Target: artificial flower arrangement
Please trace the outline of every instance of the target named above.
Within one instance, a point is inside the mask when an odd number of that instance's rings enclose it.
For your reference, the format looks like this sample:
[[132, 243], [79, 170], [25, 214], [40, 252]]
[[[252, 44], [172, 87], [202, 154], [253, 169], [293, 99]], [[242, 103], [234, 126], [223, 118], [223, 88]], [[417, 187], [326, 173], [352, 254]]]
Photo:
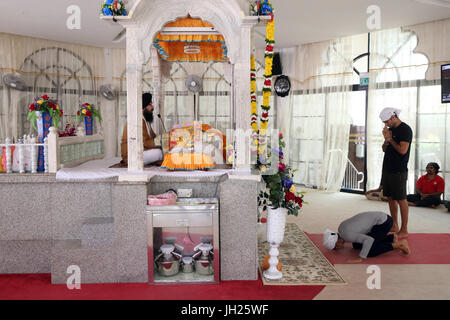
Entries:
[[[287, 214], [297, 216], [303, 205], [304, 192], [298, 192], [293, 181], [293, 175], [295, 171], [288, 165], [283, 162], [284, 158], [283, 149], [285, 146], [282, 133], [279, 133], [279, 148], [272, 149], [272, 153], [278, 154], [278, 169], [276, 173], [271, 175], [264, 174], [267, 169], [267, 165], [260, 165], [258, 169], [263, 173], [262, 177], [268, 190], [268, 199], [271, 205], [274, 209], [281, 208], [287, 208]], [[267, 196], [266, 191], [260, 195], [260, 198]]]
[[33, 102], [29, 107], [29, 111], [27, 115], [27, 120], [29, 120], [32, 126], [37, 130], [36, 121], [39, 117], [37, 112], [43, 113], [48, 112], [52, 119], [52, 124], [54, 127], [58, 127], [59, 121], [63, 115], [63, 111], [58, 105], [56, 100], [50, 98], [46, 94], [41, 97], [36, 97]]
[[273, 8], [271, 2], [267, 0], [258, 0], [256, 1], [252, 1], [250, 4], [250, 14], [255, 16], [264, 15], [269, 15], [273, 12]]
[[105, 0], [101, 7], [102, 14], [106, 16], [127, 16], [127, 10], [126, 10], [124, 1], [120, 0]]
[[95, 109], [93, 104], [85, 103], [84, 103], [77, 112], [76, 119], [77, 122], [81, 117], [85, 118], [86, 117], [96, 117], [101, 123], [102, 119], [99, 110]]

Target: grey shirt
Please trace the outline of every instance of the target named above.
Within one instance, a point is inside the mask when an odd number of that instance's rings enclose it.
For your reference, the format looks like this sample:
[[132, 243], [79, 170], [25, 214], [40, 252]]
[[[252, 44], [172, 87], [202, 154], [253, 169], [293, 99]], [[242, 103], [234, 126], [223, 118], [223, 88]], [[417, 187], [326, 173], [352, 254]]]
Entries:
[[374, 239], [367, 235], [371, 230], [373, 226], [383, 224], [387, 219], [387, 214], [383, 212], [378, 212], [363, 212], [356, 215], [344, 221], [339, 225], [338, 232], [339, 236], [346, 242], [358, 243], [362, 244], [362, 248], [360, 252], [360, 258], [366, 258], [372, 246]]

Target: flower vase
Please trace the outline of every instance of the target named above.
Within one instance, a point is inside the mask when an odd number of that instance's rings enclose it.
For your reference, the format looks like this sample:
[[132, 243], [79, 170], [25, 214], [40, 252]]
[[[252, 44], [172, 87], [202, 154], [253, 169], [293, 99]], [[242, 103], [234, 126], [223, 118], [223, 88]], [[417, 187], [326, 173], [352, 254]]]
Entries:
[[279, 261], [278, 259], [279, 251], [278, 249], [284, 238], [287, 210], [286, 208], [276, 208], [276, 209], [269, 207], [267, 215], [267, 241], [270, 245], [269, 256], [270, 254], [269, 263], [270, 267], [265, 271], [263, 272], [263, 276], [268, 279], [277, 280], [282, 278], [282, 273], [277, 268]]
[[[36, 120], [37, 121], [38, 137], [38, 143], [43, 143], [45, 138], [48, 136], [49, 130], [52, 125], [52, 117], [51, 117], [49, 112], [44, 112], [42, 113], [38, 111], [35, 111], [38, 117]], [[40, 172], [44, 172], [45, 170], [44, 161], [44, 147], [40, 146], [39, 145], [38, 152], [38, 160], [37, 171]]]
[[85, 116], [84, 120], [85, 126], [85, 135], [93, 135], [93, 120], [92, 116]]

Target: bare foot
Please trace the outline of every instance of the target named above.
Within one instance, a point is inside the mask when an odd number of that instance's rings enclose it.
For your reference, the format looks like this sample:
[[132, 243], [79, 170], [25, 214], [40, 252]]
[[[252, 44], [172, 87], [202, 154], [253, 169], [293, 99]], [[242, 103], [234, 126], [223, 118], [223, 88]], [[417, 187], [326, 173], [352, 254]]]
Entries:
[[346, 261], [349, 263], [358, 263], [362, 262], [362, 258], [358, 257], [359, 258], [353, 258]]
[[393, 242], [395, 242], [393, 243], [398, 242], [398, 237], [396, 233], [393, 234], [393, 240], [394, 238]]
[[398, 240], [399, 239], [407, 238], [408, 236], [408, 232], [401, 231], [397, 233]]
[[391, 229], [389, 233], [395, 233], [399, 232], [399, 230], [398, 226], [396, 226], [394, 225]]
[[406, 255], [410, 255], [411, 252], [409, 248], [407, 240], [400, 240], [399, 243], [399, 249]]

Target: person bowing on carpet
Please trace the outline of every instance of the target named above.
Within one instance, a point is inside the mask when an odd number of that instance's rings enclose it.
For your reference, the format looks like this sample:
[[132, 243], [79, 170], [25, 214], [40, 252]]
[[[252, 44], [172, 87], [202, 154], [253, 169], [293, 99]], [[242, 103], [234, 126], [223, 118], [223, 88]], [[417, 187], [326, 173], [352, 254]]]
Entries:
[[359, 258], [352, 259], [348, 262], [355, 263], [360, 262], [369, 257], [374, 257], [393, 250], [398, 249], [406, 255], [410, 255], [410, 249], [406, 240], [399, 241], [395, 233], [390, 232], [393, 224], [392, 217], [383, 212], [362, 212], [344, 221], [339, 225], [337, 233], [328, 229], [324, 231], [323, 240], [323, 245], [330, 250], [339, 249], [343, 247], [345, 242], [351, 242], [354, 249], [360, 250]]

